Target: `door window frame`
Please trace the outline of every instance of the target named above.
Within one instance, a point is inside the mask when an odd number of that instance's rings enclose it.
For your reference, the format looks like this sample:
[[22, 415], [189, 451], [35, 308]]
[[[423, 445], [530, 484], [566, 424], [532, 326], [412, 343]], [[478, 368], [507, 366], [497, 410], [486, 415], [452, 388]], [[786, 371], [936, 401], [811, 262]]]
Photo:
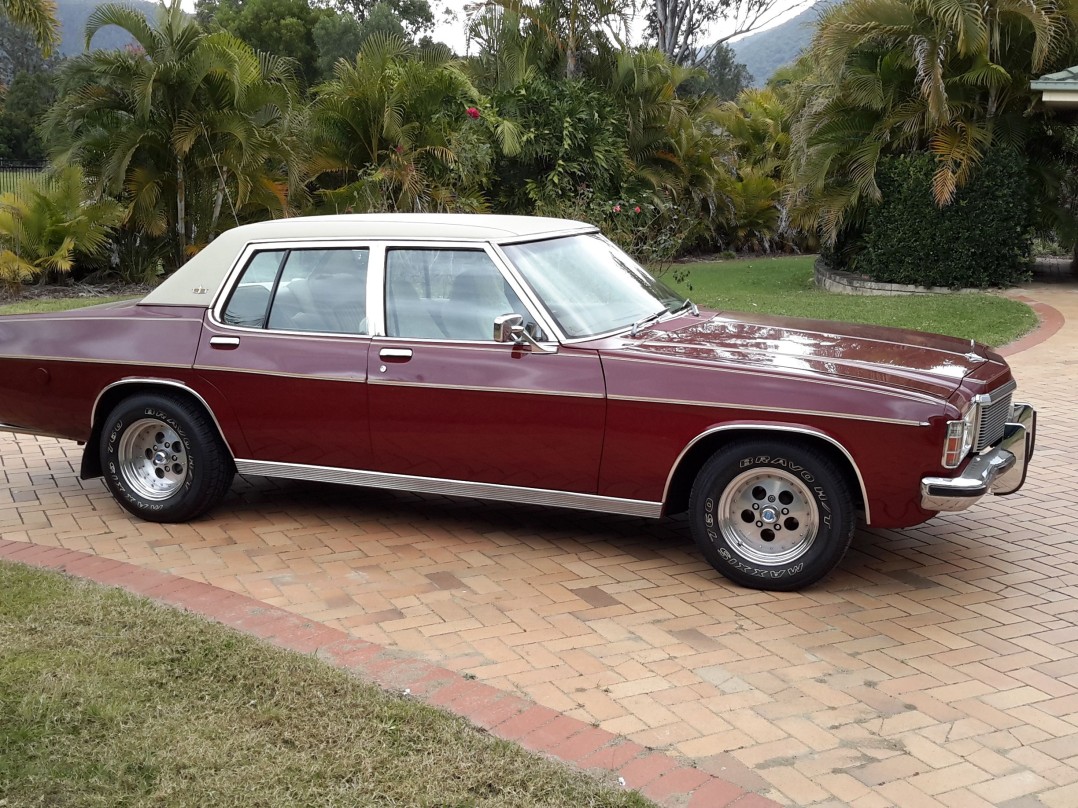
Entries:
[[[209, 310], [209, 321], [218, 328], [263, 335], [311, 336], [356, 339], [370, 339], [373, 333], [370, 321], [372, 284], [375, 262], [381, 263], [384, 259], [384, 250], [367, 239], [322, 239], [300, 240], [291, 239], [286, 241], [270, 240], [252, 242], [247, 245], [230, 270], [217, 299]], [[246, 270], [255, 255], [262, 252], [284, 252], [286, 257], [278, 271], [277, 281], [291, 251], [327, 250], [331, 249], [366, 250], [368, 254], [367, 275], [365, 280], [367, 328], [366, 333], [295, 330], [268, 327], [275, 296], [275, 289], [271, 291], [271, 299], [266, 314], [266, 324], [260, 328], [230, 324], [224, 320], [224, 314], [234, 289], [239, 285]]]
[[[433, 250], [467, 250], [484, 252], [546, 336], [540, 343], [557, 347], [564, 337], [536, 298], [530, 287], [521, 280], [506, 257], [491, 242], [461, 239], [377, 238], [366, 237], [361, 239], [339, 238], [285, 239], [268, 239], [249, 242], [232, 266], [209, 312], [209, 320], [215, 327], [243, 333], [330, 337], [352, 339], [377, 339], [393, 342], [428, 343], [462, 345], [504, 345], [493, 340], [473, 340], [425, 339], [386, 335], [385, 311], [386, 251], [391, 248]], [[224, 310], [235, 286], [239, 283], [245, 270], [255, 253], [266, 251], [328, 249], [332, 248], [365, 249], [369, 251], [366, 285], [367, 334], [345, 334], [330, 332], [297, 331], [234, 325], [223, 322]]]

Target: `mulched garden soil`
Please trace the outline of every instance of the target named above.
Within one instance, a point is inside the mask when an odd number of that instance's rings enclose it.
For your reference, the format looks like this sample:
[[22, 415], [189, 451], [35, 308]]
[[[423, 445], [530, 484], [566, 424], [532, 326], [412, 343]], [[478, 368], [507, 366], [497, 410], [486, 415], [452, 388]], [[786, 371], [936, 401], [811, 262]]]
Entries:
[[39, 285], [12, 285], [0, 284], [0, 304], [4, 304], [27, 300], [44, 299], [119, 296], [143, 296], [151, 290], [154, 286], [142, 284], [106, 283], [92, 284], [78, 283], [76, 284]]

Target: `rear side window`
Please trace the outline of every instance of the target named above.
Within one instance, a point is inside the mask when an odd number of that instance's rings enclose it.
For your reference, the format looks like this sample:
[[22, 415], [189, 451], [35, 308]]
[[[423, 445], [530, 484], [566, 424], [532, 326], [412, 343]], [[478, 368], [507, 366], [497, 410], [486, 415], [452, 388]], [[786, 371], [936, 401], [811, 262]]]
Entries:
[[246, 268], [224, 311], [223, 319], [227, 324], [287, 331], [345, 334], [367, 334], [366, 283], [369, 255], [368, 249], [332, 248], [263, 252], [255, 255]]
[[286, 255], [286, 251], [268, 251], [255, 254], [247, 265], [241, 278], [231, 295], [222, 318], [227, 325], [264, 328], [273, 290], [279, 270]]

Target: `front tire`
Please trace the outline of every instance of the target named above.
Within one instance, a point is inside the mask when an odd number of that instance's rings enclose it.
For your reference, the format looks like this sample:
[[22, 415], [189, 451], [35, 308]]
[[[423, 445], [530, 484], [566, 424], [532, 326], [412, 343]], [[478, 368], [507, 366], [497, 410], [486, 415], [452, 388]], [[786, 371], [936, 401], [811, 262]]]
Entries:
[[690, 496], [689, 508], [691, 529], [695, 542], [715, 569], [728, 578], [747, 587], [776, 591], [794, 591], [819, 581], [839, 565], [851, 541], [856, 521], [850, 489], [843, 475], [828, 456], [810, 447], [784, 444], [774, 441], [740, 441], [717, 452], [699, 471]]
[[115, 407], [104, 424], [100, 447], [100, 457], [106, 485], [119, 504], [131, 513], [147, 521], [160, 522], [180, 522], [192, 520], [215, 506], [229, 489], [234, 475], [234, 466], [223, 442], [204, 410], [184, 397], [165, 393], [148, 393], [131, 396]]

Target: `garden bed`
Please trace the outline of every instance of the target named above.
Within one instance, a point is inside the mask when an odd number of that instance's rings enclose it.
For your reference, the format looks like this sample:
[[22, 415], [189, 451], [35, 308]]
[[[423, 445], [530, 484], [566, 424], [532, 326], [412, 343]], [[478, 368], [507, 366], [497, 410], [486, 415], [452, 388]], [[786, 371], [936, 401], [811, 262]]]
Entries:
[[93, 284], [85, 283], [18, 285], [0, 284], [0, 304], [28, 301], [85, 298], [103, 298], [142, 297], [154, 287], [146, 284], [130, 284], [118, 282]]

